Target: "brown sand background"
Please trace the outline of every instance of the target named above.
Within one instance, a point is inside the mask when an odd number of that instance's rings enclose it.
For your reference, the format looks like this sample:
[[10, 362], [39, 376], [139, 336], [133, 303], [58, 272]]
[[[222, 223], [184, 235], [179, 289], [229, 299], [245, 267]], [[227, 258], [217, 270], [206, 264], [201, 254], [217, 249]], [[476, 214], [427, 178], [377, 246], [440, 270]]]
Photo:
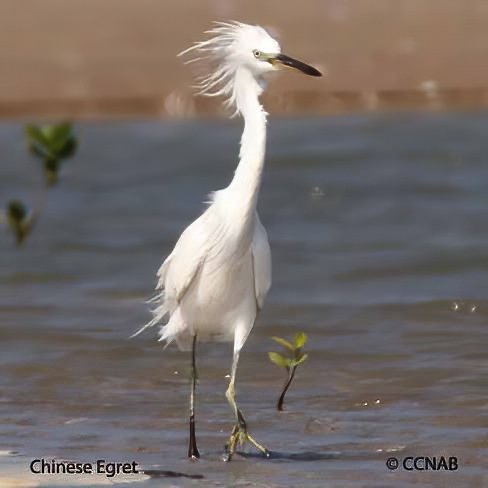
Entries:
[[77, 117], [184, 116], [213, 111], [218, 104], [204, 100], [194, 100], [190, 91], [191, 73], [175, 58], [177, 53], [201, 37], [211, 20], [234, 19], [266, 26], [279, 36], [284, 51], [318, 66], [327, 75], [319, 81], [296, 75], [282, 76], [268, 96], [267, 106], [278, 112], [312, 112], [321, 113], [351, 110], [420, 107], [480, 107], [488, 105], [488, 2], [484, 0], [306, 0], [302, 1], [250, 0], [0, 0], [0, 117], [64, 116]]

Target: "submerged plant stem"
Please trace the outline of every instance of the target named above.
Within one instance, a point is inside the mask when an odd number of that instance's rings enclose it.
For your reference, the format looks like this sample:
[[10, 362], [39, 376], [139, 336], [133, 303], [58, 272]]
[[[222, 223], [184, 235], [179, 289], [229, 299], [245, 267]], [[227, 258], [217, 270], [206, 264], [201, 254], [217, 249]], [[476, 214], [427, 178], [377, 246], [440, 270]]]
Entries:
[[284, 385], [283, 390], [278, 400], [277, 405], [276, 407], [278, 411], [283, 411], [284, 398], [292, 382], [295, 375], [296, 367], [297, 366], [293, 366], [288, 369], [288, 371], [289, 375], [287, 380]]

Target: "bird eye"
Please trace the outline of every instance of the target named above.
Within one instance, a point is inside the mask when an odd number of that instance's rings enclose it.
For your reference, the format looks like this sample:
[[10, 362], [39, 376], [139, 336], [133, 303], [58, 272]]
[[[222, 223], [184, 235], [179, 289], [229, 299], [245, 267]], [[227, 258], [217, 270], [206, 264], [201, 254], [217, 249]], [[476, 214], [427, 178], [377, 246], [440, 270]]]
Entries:
[[259, 58], [261, 56], [261, 52], [258, 50], [253, 50], [253, 53], [255, 58]]

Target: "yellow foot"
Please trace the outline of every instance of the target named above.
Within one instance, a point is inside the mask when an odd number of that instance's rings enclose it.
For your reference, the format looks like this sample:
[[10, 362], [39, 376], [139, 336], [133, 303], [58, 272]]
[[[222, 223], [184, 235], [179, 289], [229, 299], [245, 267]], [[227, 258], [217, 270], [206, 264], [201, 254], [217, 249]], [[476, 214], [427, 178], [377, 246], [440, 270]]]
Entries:
[[232, 457], [236, 450], [237, 444], [241, 446], [246, 442], [250, 443], [267, 458], [270, 457], [270, 453], [265, 447], [260, 444], [248, 433], [246, 428], [237, 424], [236, 424], [233, 429], [228, 442], [225, 447], [223, 459], [226, 462], [230, 461]]

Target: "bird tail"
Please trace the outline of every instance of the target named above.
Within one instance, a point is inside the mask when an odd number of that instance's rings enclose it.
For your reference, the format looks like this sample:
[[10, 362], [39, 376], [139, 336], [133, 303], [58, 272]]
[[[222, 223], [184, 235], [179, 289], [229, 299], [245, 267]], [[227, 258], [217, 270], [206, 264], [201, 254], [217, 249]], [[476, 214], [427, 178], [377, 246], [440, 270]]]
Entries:
[[171, 314], [170, 318], [167, 324], [161, 326], [159, 333], [159, 342], [166, 341], [165, 348], [175, 340], [180, 350], [188, 350], [188, 344], [191, 344], [191, 339], [193, 335], [190, 333], [182, 316], [180, 307], [177, 307]]
[[162, 322], [169, 311], [168, 304], [164, 296], [164, 292], [158, 294], [152, 298], [147, 301], [150, 303], [159, 302], [159, 305], [152, 310], [153, 318], [134, 333], [128, 338], [133, 338], [137, 336], [147, 329], [156, 325]]

